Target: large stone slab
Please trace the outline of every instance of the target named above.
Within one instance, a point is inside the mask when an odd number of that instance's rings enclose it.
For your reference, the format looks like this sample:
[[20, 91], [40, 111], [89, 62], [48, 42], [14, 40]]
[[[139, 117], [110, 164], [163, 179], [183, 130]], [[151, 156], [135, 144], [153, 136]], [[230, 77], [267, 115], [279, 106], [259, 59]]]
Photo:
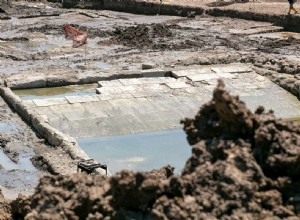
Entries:
[[234, 74], [226, 72], [222, 72], [218, 73], [217, 71], [216, 75], [220, 78], [235, 78], [236, 76]]
[[133, 98], [133, 96], [129, 93], [122, 93], [118, 94], [101, 94], [98, 96], [101, 101], [111, 100], [116, 99], [126, 99]]
[[70, 104], [77, 103], [91, 102], [95, 102], [99, 101], [99, 99], [97, 95], [93, 95], [95, 96], [67, 96], [65, 97], [68, 101]]
[[149, 69], [147, 70], [142, 70], [141, 72], [143, 77], [164, 77], [167, 73], [167, 71], [166, 70], [158, 69]]
[[210, 73], [212, 72], [211, 67], [202, 67], [200, 68], [194, 69], [178, 70], [174, 70], [173, 69], [172, 74], [175, 78], [186, 77], [191, 75], [206, 74]]
[[235, 65], [228, 65], [224, 66], [214, 67], [211, 68], [214, 72], [219, 73], [240, 73], [251, 72], [252, 70], [252, 68], [248, 65], [239, 64]]
[[177, 81], [175, 82], [170, 82], [165, 84], [171, 89], [181, 89], [191, 87], [191, 85], [184, 82]]
[[106, 95], [115, 94], [121, 94], [124, 92], [118, 87], [99, 87], [101, 88], [97, 88], [96, 91], [97, 94], [108, 94]]
[[118, 80], [122, 83], [120, 84], [127, 85], [135, 85], [142, 84], [142, 83], [139, 78], [131, 78], [133, 79], [129, 78], [127, 79], [120, 79]]
[[98, 86], [101, 87], [111, 87], [124, 85], [118, 80], [106, 80], [104, 81], [98, 81]]
[[161, 84], [169, 82], [173, 82], [177, 80], [176, 79], [169, 77], [142, 77], [144, 78], [140, 78], [140, 82], [142, 82], [144, 84]]
[[47, 99], [34, 99], [33, 101], [36, 106], [41, 107], [49, 106], [58, 105], [68, 104], [68, 101], [64, 98], [51, 98]]
[[219, 78], [219, 76], [213, 73], [209, 73], [211, 74], [199, 74], [187, 76], [187, 78], [195, 82], [199, 81], [203, 81], [215, 79]]

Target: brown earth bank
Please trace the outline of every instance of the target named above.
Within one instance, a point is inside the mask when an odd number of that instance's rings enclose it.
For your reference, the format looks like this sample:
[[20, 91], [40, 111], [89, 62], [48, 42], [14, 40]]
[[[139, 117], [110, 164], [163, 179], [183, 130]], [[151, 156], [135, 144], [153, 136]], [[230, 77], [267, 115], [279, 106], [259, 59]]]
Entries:
[[231, 96], [225, 89], [224, 82], [220, 81], [213, 94], [213, 99], [201, 107], [195, 118], [182, 120], [188, 141], [192, 146], [192, 154], [186, 163], [181, 175], [173, 175], [173, 168], [169, 166], [152, 172], [133, 172], [124, 170], [109, 178], [98, 175], [77, 174], [69, 176], [51, 176], [42, 178], [33, 196], [26, 198], [21, 196], [11, 203], [12, 214], [20, 218], [31, 219], [284, 219], [295, 220], [300, 218], [300, 183], [299, 179], [300, 169], [299, 163], [300, 157], [300, 129], [299, 124], [276, 119], [272, 112], [265, 113], [263, 107], [259, 107], [255, 113], [251, 112], [237, 96]]

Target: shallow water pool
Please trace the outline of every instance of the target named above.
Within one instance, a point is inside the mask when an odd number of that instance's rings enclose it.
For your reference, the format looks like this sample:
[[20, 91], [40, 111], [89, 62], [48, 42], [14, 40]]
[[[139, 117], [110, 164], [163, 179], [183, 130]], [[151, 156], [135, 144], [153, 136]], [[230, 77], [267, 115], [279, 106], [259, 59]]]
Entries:
[[61, 98], [67, 96], [76, 96], [91, 95], [95, 95], [96, 93], [97, 84], [87, 84], [85, 85], [74, 85], [58, 87], [50, 87], [42, 88], [26, 89], [14, 90], [14, 93], [19, 96], [22, 100], [42, 99], [51, 98]]
[[82, 149], [92, 158], [103, 164], [106, 164], [111, 173], [114, 173], [123, 169], [126, 169], [136, 171], [151, 171], [152, 169], [156, 169], [169, 164], [175, 167], [175, 172], [179, 173], [184, 166], [186, 161], [191, 156], [191, 148], [186, 140], [186, 134], [180, 129], [175, 130], [171, 130], [155, 132], [142, 133], [129, 135], [92, 138], [81, 138], [77, 140]]

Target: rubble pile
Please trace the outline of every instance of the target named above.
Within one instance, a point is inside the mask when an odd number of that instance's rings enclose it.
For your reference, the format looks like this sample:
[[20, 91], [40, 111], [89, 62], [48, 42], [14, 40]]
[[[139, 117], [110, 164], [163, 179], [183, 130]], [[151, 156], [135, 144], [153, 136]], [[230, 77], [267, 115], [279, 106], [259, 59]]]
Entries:
[[220, 81], [218, 87], [214, 90], [213, 99], [208, 103], [201, 107], [195, 118], [182, 121], [189, 142], [192, 146], [192, 155], [187, 162], [181, 175], [174, 175], [172, 167], [165, 167], [160, 171], [148, 172], [133, 172], [124, 170], [109, 178], [98, 176], [79, 174], [71, 176], [54, 176], [42, 178], [30, 202], [31, 210], [26, 209], [25, 219], [158, 219], [220, 219], [224, 220], [235, 219], [282, 219], [295, 220], [300, 218], [300, 162], [300, 130], [299, 125], [293, 122], [287, 122], [275, 118], [272, 112], [265, 113], [263, 108], [259, 107], [253, 114], [238, 97], [230, 95], [225, 89], [224, 84]]

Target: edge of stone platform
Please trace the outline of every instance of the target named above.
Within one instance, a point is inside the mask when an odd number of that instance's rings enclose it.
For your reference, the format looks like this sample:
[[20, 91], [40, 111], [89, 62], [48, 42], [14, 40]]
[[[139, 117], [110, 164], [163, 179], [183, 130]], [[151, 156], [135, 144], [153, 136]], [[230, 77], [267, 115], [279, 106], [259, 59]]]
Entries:
[[[54, 146], [59, 146], [67, 150], [68, 154], [70, 155], [73, 160], [82, 159], [91, 159], [87, 155], [79, 146], [75, 139], [68, 136], [54, 128], [40, 115], [33, 110], [24, 105], [19, 97], [13, 93], [11, 89], [6, 87], [0, 87], [0, 94], [5, 101], [11, 106], [11, 108], [17, 112], [19, 116], [33, 127], [41, 137], [45, 138], [48, 142], [50, 144]], [[56, 167], [49, 164], [54, 169]]]

